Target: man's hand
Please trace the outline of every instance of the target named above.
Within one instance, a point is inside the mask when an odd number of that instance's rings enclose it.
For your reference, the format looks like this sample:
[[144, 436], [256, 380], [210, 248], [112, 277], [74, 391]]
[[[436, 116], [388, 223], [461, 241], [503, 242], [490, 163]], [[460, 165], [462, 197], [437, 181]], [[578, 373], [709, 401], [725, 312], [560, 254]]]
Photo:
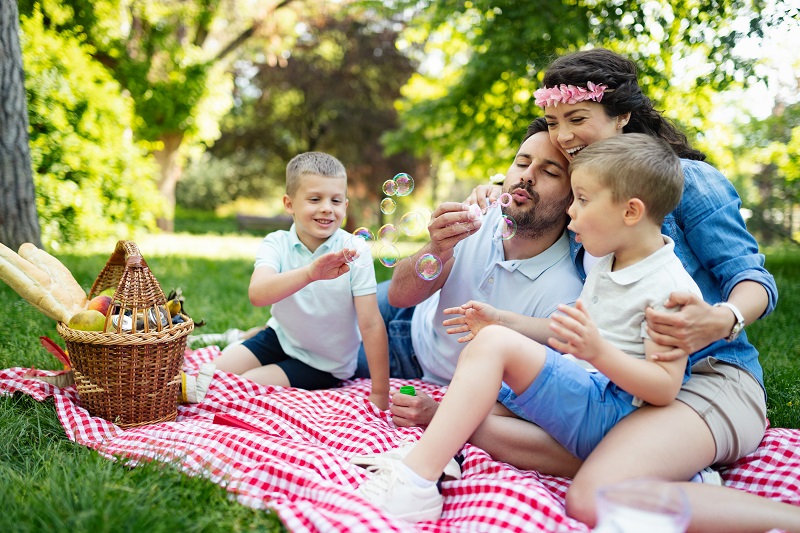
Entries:
[[395, 392], [392, 396], [392, 403], [390, 410], [394, 424], [399, 427], [425, 427], [430, 423], [439, 404], [424, 392], [417, 391], [415, 396]]
[[447, 308], [442, 312], [446, 315], [458, 315], [453, 318], [445, 320], [443, 324], [447, 329], [447, 334], [458, 334], [465, 333], [467, 334], [457, 339], [459, 343], [465, 343], [471, 341], [480, 330], [489, 325], [500, 323], [500, 314], [498, 310], [490, 305], [485, 303], [471, 300], [459, 307]]
[[449, 260], [452, 255], [452, 250], [458, 242], [466, 238], [473, 232], [478, 230], [481, 225], [481, 221], [476, 214], [463, 204], [452, 202], [445, 202], [434, 211], [428, 229], [431, 241], [431, 252], [444, 261]]
[[489, 184], [485, 185], [479, 185], [473, 189], [471, 193], [465, 201], [465, 204], [470, 205], [477, 204], [484, 212], [494, 202], [498, 201], [502, 191], [501, 185], [493, 184]]
[[311, 281], [326, 280], [334, 279], [350, 271], [350, 267], [346, 258], [352, 258], [357, 255], [356, 249], [344, 249], [336, 252], [330, 252], [319, 257], [312, 262], [308, 268], [308, 275]]

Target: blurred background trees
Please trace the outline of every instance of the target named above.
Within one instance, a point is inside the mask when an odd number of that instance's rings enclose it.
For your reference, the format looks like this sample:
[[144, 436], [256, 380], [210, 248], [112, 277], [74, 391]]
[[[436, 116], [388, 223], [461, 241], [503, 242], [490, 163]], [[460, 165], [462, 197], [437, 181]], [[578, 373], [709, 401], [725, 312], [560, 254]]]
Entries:
[[[757, 54], [774, 28], [797, 28], [800, 18], [796, 4], [770, 0], [717, 0], [713, 2], [619, 1], [407, 0], [380, 1], [226, 0], [21, 0], [19, 4], [22, 52], [28, 105], [31, 158], [42, 241], [50, 247], [111, 235], [121, 237], [137, 229], [173, 229], [174, 207], [193, 212], [279, 214], [285, 162], [299, 151], [325, 150], [339, 157], [349, 169], [351, 207], [347, 224], [377, 226], [386, 220], [378, 208], [382, 182], [401, 171], [413, 175], [418, 187], [407, 202], [431, 207], [445, 199], [462, 199], [473, 186], [506, 169], [529, 120], [542, 113], [531, 101], [544, 69], [554, 56], [585, 46], [606, 46], [629, 56], [641, 66], [640, 80], [650, 96], [734, 182], [752, 216], [747, 224], [764, 241], [797, 239], [800, 114], [797, 101], [800, 57], [794, 47], [783, 51], [778, 66]], [[765, 110], [762, 103], [777, 94], [777, 99]]]

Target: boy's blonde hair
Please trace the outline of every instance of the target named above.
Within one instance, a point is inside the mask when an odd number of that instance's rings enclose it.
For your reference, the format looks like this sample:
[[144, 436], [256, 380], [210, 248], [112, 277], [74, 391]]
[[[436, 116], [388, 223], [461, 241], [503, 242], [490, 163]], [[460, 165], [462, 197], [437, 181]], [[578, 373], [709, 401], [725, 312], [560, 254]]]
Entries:
[[286, 194], [290, 196], [294, 195], [299, 187], [302, 176], [308, 174], [313, 174], [328, 177], [345, 179], [347, 178], [345, 166], [335, 157], [323, 152], [306, 152], [296, 156], [287, 164], [286, 171]]
[[680, 160], [668, 143], [661, 139], [647, 134], [631, 133], [619, 135], [594, 143], [580, 151], [571, 163], [569, 169], [571, 173], [580, 168], [584, 168], [598, 179], [602, 185], [610, 189], [615, 202], [636, 198], [640, 199], [644, 204], [650, 219], [660, 225], [667, 214], [674, 210], [680, 201], [682, 195], [684, 178]]

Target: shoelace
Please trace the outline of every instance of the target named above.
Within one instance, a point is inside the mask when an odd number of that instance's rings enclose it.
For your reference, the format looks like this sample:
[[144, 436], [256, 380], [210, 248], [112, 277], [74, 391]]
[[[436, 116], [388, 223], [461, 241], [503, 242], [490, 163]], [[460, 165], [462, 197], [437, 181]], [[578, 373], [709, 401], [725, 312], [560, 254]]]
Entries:
[[366, 469], [375, 475], [360, 486], [359, 491], [366, 497], [371, 499], [380, 497], [386, 494], [396, 482], [401, 481], [399, 475], [396, 465], [390, 463], [382, 465], [371, 465]]

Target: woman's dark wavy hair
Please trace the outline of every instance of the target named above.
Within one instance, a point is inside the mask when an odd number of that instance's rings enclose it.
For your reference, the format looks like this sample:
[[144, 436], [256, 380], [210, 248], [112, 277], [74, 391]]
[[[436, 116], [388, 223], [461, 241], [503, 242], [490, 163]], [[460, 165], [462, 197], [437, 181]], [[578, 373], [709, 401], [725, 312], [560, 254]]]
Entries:
[[607, 88], [600, 103], [604, 108], [608, 116], [615, 117], [625, 113], [631, 112], [629, 123], [622, 129], [624, 133], [642, 133], [662, 138], [667, 141], [679, 157], [689, 159], [702, 161], [706, 159], [705, 154], [691, 147], [685, 135], [670, 121], [662, 116], [661, 112], [655, 110], [650, 99], [644, 95], [638, 83], [636, 65], [630, 60], [607, 49], [598, 48], [568, 54], [555, 59], [546, 69], [543, 81], [545, 87], [553, 87], [563, 84], [584, 87], [590, 81], [597, 85], [604, 84]]

